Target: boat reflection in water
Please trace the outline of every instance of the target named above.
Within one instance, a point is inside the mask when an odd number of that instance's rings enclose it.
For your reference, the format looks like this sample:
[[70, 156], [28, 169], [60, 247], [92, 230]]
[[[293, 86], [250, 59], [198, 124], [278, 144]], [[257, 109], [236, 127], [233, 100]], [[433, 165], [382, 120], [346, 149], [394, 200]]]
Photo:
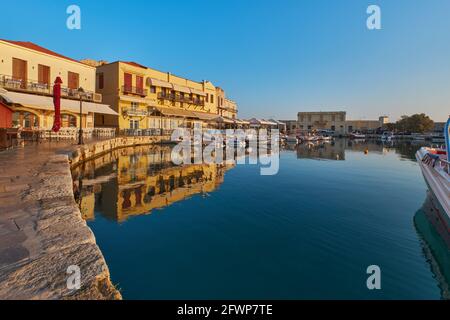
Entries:
[[298, 159], [312, 159], [335, 160], [345, 160], [345, 145], [346, 141], [343, 139], [327, 142], [311, 142], [299, 144], [296, 148], [297, 156]]
[[445, 213], [431, 193], [428, 193], [427, 199], [420, 210], [414, 215], [414, 224], [418, 233], [422, 239], [423, 253], [436, 279], [441, 290], [441, 295], [443, 299], [450, 300], [450, 229], [441, 215]]
[[309, 142], [296, 145], [285, 145], [284, 149], [296, 152], [298, 159], [334, 160], [342, 161], [346, 159], [346, 152], [380, 154], [384, 155], [393, 152], [400, 155], [401, 159], [410, 160], [415, 160], [415, 152], [417, 151], [417, 147], [410, 142], [406, 141], [392, 142], [394, 141], [386, 142], [371, 140], [338, 139], [337, 139], [331, 141]]
[[196, 194], [206, 194], [214, 191], [223, 181], [225, 172], [235, 166], [226, 164], [198, 164], [175, 166], [171, 160], [171, 146], [142, 146], [117, 150], [86, 163], [74, 169], [72, 173], [74, 184], [75, 197], [79, 205], [84, 219], [89, 220], [95, 219], [95, 212], [99, 212], [106, 218], [120, 222], [124, 221], [132, 216], [150, 214], [153, 210], [165, 207]]

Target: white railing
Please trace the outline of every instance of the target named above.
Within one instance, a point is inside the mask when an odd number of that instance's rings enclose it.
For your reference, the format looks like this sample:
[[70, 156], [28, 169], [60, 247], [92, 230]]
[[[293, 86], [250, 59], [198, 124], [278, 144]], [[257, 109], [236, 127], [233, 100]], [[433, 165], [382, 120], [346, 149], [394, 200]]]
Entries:
[[[39, 130], [39, 138], [44, 139], [51, 139], [56, 138], [54, 139], [71, 140], [77, 140], [79, 136], [79, 129], [73, 127], [69, 128], [61, 128], [57, 133], [47, 129]], [[111, 138], [116, 136], [116, 129], [112, 128], [83, 128], [83, 139], [102, 138]]]

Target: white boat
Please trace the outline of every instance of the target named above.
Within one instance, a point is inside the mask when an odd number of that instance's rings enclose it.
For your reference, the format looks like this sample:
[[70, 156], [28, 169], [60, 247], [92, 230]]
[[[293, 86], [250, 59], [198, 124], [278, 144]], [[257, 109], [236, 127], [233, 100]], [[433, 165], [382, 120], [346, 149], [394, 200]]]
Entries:
[[350, 134], [350, 138], [355, 139], [365, 139], [366, 137], [366, 135], [359, 132], [354, 132]]
[[286, 143], [291, 144], [297, 144], [298, 142], [298, 140], [296, 136], [287, 136], [286, 139]]
[[329, 136], [321, 136], [320, 135], [319, 140], [328, 141], [334, 140], [333, 139], [333, 137]]
[[449, 138], [450, 132], [450, 118], [447, 122], [445, 130], [446, 145], [446, 149], [423, 147], [417, 151], [416, 156], [426, 182], [433, 195], [437, 200], [440, 206], [442, 216], [444, 220], [447, 229], [450, 233], [450, 164], [449, 160], [450, 148], [450, 143]]
[[314, 135], [304, 135], [297, 137], [303, 142], [311, 142], [318, 141], [318, 137]]
[[392, 132], [383, 132], [382, 137], [381, 135], [381, 140], [384, 141], [392, 141], [394, 137], [394, 136]]

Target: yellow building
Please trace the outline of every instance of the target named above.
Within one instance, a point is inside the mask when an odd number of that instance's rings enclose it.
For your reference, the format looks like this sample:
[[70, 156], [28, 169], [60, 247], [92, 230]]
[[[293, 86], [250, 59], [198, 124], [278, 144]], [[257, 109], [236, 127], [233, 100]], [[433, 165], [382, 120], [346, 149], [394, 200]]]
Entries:
[[233, 119], [237, 119], [237, 112], [238, 114], [237, 106], [236, 102], [226, 98], [226, 96], [225, 92], [222, 88], [218, 87], [216, 87], [217, 101], [217, 106], [219, 115], [226, 118]]
[[80, 95], [78, 90], [81, 86], [84, 90], [82, 97], [83, 102], [82, 123], [83, 128], [92, 128], [94, 124], [94, 114], [104, 114], [115, 115], [116, 113], [106, 105], [98, 103], [102, 101], [101, 94], [95, 94], [96, 68], [59, 54], [30, 42], [0, 40], [0, 101], [13, 111], [11, 126], [27, 129], [50, 129], [53, 125], [54, 110], [53, 101], [53, 84], [56, 77], [60, 77], [63, 82], [61, 91], [61, 115], [63, 127], [78, 127], [80, 123], [80, 110], [79, 105]]
[[[95, 119], [96, 125], [101, 126], [117, 127], [121, 130], [128, 129], [172, 129], [180, 127], [186, 127], [190, 128], [209, 125], [207, 124], [220, 115], [219, 110], [220, 103], [225, 104], [225, 94], [221, 95], [221, 99], [218, 98], [218, 90], [210, 81], [197, 82], [168, 73], [149, 68], [133, 62], [125, 62], [119, 61], [107, 64], [103, 64], [97, 67], [97, 84], [96, 91], [103, 96], [103, 103], [109, 104], [118, 113], [119, 117], [103, 115], [97, 115]], [[233, 105], [237, 114], [237, 106]]]
[[298, 112], [298, 118], [297, 129], [302, 132], [310, 132], [316, 130], [329, 130], [335, 132], [339, 134], [344, 134], [346, 126], [346, 112], [342, 111], [328, 111], [324, 112]]

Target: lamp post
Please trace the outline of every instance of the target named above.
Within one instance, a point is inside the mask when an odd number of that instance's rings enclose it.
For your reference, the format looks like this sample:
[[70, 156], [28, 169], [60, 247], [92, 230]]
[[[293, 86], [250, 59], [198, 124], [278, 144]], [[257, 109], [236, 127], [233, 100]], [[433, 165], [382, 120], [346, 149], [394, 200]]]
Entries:
[[80, 106], [79, 115], [80, 120], [79, 129], [78, 145], [82, 145], [84, 144], [83, 139], [82, 120], [82, 100], [85, 93], [84, 89], [81, 86], [78, 90]]

